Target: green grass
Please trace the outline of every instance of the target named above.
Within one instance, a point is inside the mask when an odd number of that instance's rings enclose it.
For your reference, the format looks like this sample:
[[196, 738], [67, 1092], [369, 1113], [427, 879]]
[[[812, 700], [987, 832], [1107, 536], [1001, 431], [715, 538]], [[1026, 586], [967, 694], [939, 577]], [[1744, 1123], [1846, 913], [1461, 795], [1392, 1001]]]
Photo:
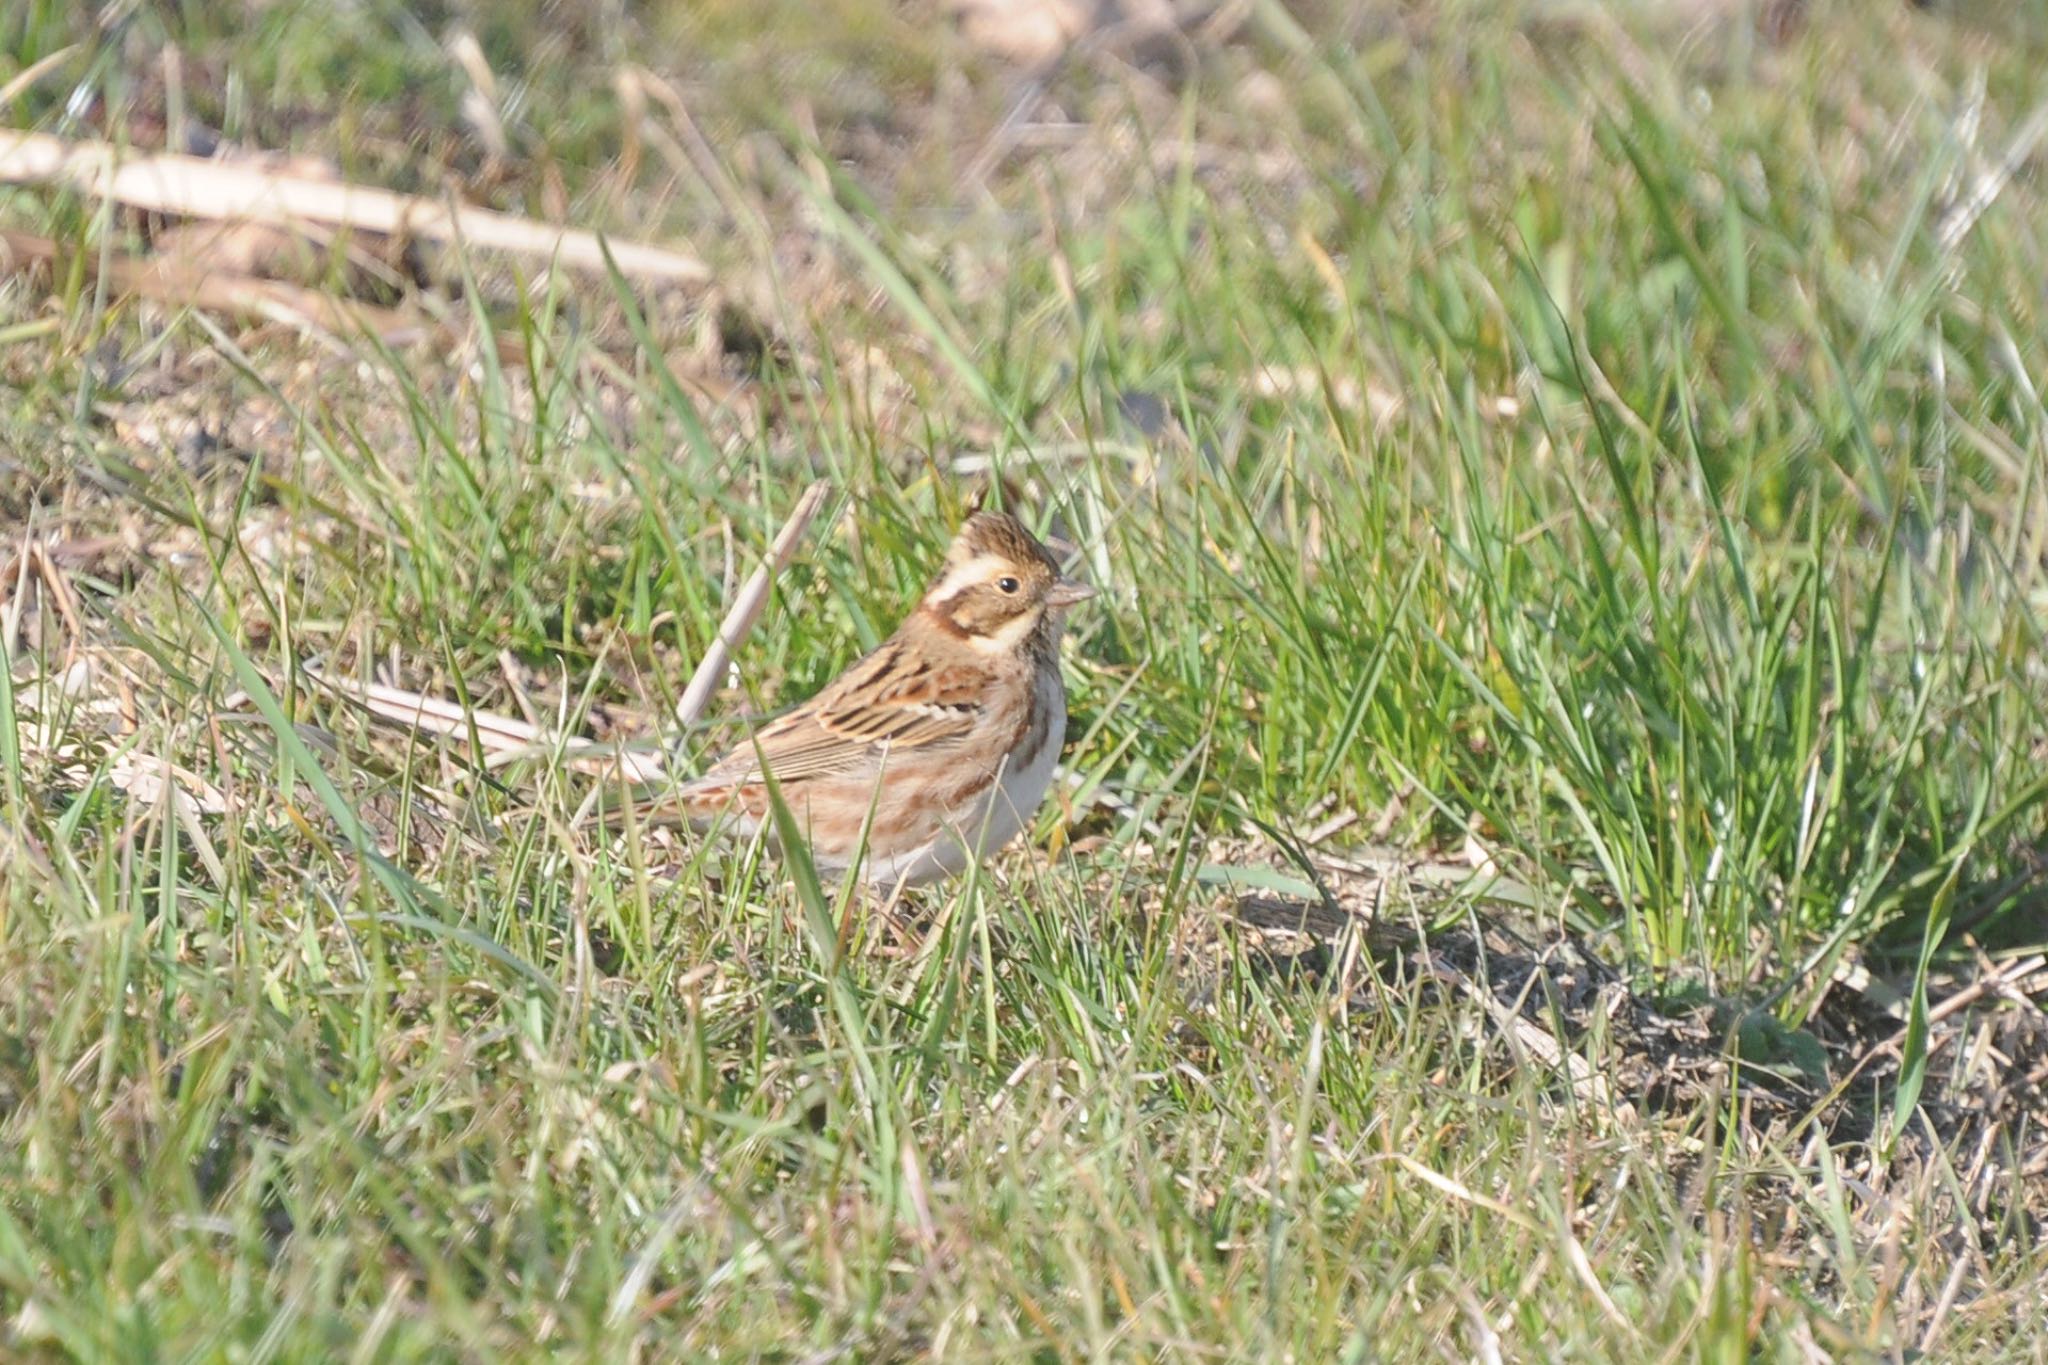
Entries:
[[[1850, 1081], [1851, 1124], [1752, 1123], [1730, 1089], [1638, 1117], [1573, 1097], [1472, 1002], [1339, 950], [1330, 974], [1304, 981], [1216, 931], [1218, 878], [1198, 874], [1245, 850], [1301, 877], [1273, 834], [1298, 839], [1333, 810], [1420, 859], [1482, 849], [1535, 919], [1597, 943], [1644, 993], [1768, 1009], [1810, 1028], [1837, 965], [1853, 961], [1911, 992], [1978, 955], [2039, 949], [2048, 845], [2048, 434], [2039, 386], [2044, 205], [2033, 161], [1961, 228], [2037, 101], [2026, 44], [1966, 19], [1818, 4], [1784, 45], [1668, 10], [1254, 9], [1233, 43], [1205, 42], [1181, 84], [1112, 49], [1049, 82], [1070, 128], [1026, 130], [1020, 151], [1001, 68], [880, 5], [786, 6], [764, 31], [728, 5], [619, 16], [603, 5], [495, 11], [481, 28], [518, 164], [487, 167], [460, 119], [465, 80], [436, 21], [377, 0], [330, 26], [277, 4], [244, 24], [139, 10], [116, 35], [31, 3], [0, 21], [0, 79], [75, 40], [81, 50], [10, 117], [71, 135], [64, 102], [88, 79], [120, 121], [167, 101], [159, 55], [175, 42], [182, 108], [258, 144], [330, 156], [354, 177], [432, 191], [452, 181], [515, 211], [542, 211], [552, 180], [580, 222], [686, 245], [719, 267], [719, 300], [459, 262], [442, 305], [477, 345], [340, 346], [97, 293], [88, 280], [0, 279], [0, 519], [16, 547], [122, 538], [70, 571], [85, 637], [41, 611], [0, 672], [0, 1343], [9, 1353], [86, 1358], [2041, 1359], [2040, 1133], [1987, 1138], [1990, 1160], [1938, 1123], [1961, 1048], [1930, 1062], [1922, 1033], [1896, 1110], [1889, 1090]], [[400, 682], [486, 708], [650, 739], [741, 577], [813, 476], [833, 480], [831, 526], [780, 583], [715, 711], [804, 696], [873, 643], [907, 606], [988, 463], [1058, 519], [1104, 592], [1078, 616], [1067, 657], [1079, 789], [1047, 805], [1031, 850], [883, 925], [754, 850], [577, 820], [590, 779], [546, 754], [485, 772], [462, 743], [397, 736], [311, 684], [292, 660], [352, 676], [398, 660]], [[140, 246], [138, 225], [50, 191], [0, 191], [0, 220], [83, 249]], [[760, 318], [783, 345], [725, 405], [694, 397], [718, 301]], [[643, 62], [684, 98], [694, 131], [663, 106], [629, 139], [611, 80]], [[212, 786], [220, 813], [116, 782], [167, 758]], [[1442, 927], [1500, 909], [1483, 895], [1397, 896], [1389, 912]], [[1597, 1072], [1620, 1054], [1599, 1031], [1572, 1044]], [[530, 359], [500, 363], [490, 335], [518, 336]]]

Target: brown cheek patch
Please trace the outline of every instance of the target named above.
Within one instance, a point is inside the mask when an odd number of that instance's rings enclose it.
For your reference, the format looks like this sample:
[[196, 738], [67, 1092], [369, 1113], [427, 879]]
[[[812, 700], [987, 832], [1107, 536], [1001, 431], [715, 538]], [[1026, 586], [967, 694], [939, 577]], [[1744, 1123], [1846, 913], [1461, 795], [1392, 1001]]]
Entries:
[[948, 618], [962, 635], [980, 633], [986, 629], [989, 617], [988, 603], [982, 600], [977, 590], [970, 589], [957, 597], [953, 606], [947, 614]]
[[942, 610], [934, 610], [926, 614], [931, 623], [941, 631], [956, 638], [966, 639], [971, 632], [952, 613]]

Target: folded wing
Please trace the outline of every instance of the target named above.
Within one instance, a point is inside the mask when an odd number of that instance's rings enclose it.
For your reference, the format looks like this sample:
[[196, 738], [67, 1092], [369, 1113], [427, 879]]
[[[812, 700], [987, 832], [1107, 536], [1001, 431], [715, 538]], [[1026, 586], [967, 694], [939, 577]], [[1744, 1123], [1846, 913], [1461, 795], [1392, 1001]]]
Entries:
[[940, 668], [893, 640], [858, 663], [812, 700], [767, 725], [748, 742], [740, 743], [705, 774], [682, 788], [686, 796], [703, 799], [760, 783], [763, 759], [779, 784], [874, 769], [884, 753], [908, 748], [939, 749], [968, 737], [982, 720], [988, 681], [981, 669], [954, 664]]

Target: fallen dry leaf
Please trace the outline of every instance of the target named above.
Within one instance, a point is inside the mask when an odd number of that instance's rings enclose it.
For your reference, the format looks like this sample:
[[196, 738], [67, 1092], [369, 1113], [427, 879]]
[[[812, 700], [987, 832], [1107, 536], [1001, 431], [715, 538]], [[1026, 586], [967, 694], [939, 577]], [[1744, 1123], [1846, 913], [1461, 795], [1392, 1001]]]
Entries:
[[159, 756], [138, 750], [131, 750], [117, 756], [109, 768], [108, 777], [113, 786], [140, 804], [153, 805], [170, 795], [171, 799], [187, 806], [191, 812], [215, 815], [224, 814], [228, 808], [226, 799], [219, 789], [198, 775]]

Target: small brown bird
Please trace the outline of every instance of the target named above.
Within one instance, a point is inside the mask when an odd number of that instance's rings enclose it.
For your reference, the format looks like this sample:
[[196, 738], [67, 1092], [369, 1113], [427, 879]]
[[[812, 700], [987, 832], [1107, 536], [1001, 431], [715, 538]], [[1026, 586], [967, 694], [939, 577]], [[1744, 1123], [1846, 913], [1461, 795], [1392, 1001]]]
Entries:
[[824, 875], [840, 874], [859, 856], [863, 829], [868, 830], [864, 876], [874, 886], [918, 885], [962, 871], [975, 857], [1001, 848], [1028, 822], [1042, 800], [1064, 741], [1067, 706], [1057, 653], [1067, 608], [1093, 595], [1093, 587], [1062, 576], [1056, 558], [1016, 518], [982, 511], [968, 518], [949, 549], [940, 575], [892, 636], [803, 705], [767, 724], [679, 792], [693, 824], [706, 825], [722, 817], [747, 836], [771, 818], [762, 766], [765, 761]]

